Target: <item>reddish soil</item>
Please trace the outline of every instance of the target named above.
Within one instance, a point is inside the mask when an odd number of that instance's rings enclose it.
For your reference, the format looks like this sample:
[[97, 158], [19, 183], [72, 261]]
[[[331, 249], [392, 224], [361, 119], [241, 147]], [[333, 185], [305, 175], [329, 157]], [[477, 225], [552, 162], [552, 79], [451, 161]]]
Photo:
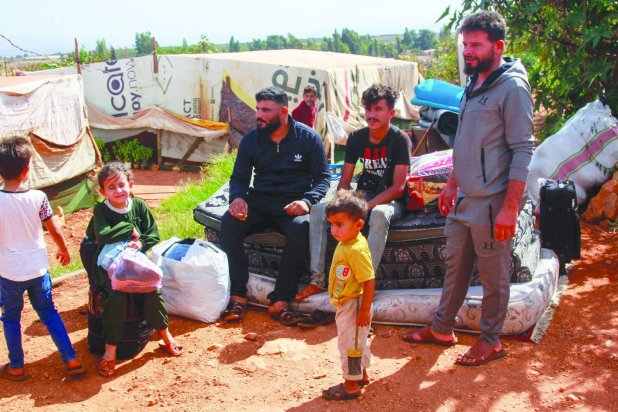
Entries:
[[[166, 358], [153, 339], [135, 359], [119, 363], [115, 377], [103, 379], [96, 371], [97, 358], [87, 352], [87, 318], [79, 313], [86, 301], [87, 283], [85, 276], [74, 277], [54, 289], [55, 301], [77, 350], [88, 370], [84, 377], [77, 379], [68, 378], [46, 330], [28, 303], [23, 312], [24, 344], [29, 380], [22, 383], [3, 381], [0, 385], [0, 411], [20, 411], [38, 408], [56, 411], [81, 410], [136, 410], [147, 407], [165, 410], [306, 410], [313, 411], [384, 410], [615, 410], [618, 400], [618, 234], [606, 231], [597, 226], [582, 223], [582, 259], [574, 263], [569, 275], [569, 282], [546, 335], [539, 344], [509, 340], [503, 342], [509, 353], [507, 358], [476, 368], [454, 366], [455, 357], [476, 341], [474, 335], [460, 334], [460, 345], [446, 349], [431, 345], [409, 345], [399, 338], [406, 328], [376, 325], [371, 347], [374, 356], [369, 374], [372, 381], [361, 399], [348, 402], [327, 402], [321, 398], [321, 390], [341, 381], [334, 324], [307, 331], [280, 325], [263, 312], [249, 311], [245, 320], [235, 325], [209, 324], [173, 317], [169, 328], [186, 350], [180, 358]], [[86, 211], [69, 216], [65, 232], [73, 250], [78, 244], [88, 217]], [[7, 350], [3, 339], [0, 344], [0, 361], [7, 362]], [[255, 340], [245, 339], [249, 333], [256, 333]]]

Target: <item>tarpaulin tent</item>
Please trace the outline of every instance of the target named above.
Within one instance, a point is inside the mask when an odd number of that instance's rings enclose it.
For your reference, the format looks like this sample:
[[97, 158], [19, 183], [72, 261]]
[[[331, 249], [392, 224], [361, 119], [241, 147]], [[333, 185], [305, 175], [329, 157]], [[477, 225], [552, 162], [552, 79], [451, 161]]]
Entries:
[[[315, 128], [327, 141], [334, 142], [335, 138], [327, 126], [329, 116], [334, 117], [354, 128], [364, 126], [360, 104], [361, 93], [373, 83], [383, 83], [406, 93], [408, 102], [419, 79], [416, 63], [384, 58], [347, 54], [289, 49], [246, 52], [191, 55], [163, 55], [154, 60], [152, 56], [148, 56], [91, 64], [82, 66], [86, 100], [89, 106], [112, 118], [127, 118], [143, 110], [158, 107], [187, 119], [203, 119], [229, 123], [231, 127], [229, 139], [232, 146], [236, 146], [243, 135], [255, 126], [255, 93], [262, 88], [275, 85], [284, 89], [289, 97], [290, 110], [302, 100], [303, 87], [312, 83], [318, 91], [318, 112]], [[95, 134], [109, 140], [125, 137], [137, 133], [116, 129], [112, 130], [106, 124], [97, 122]], [[162, 125], [161, 144], [179, 137], [179, 132], [168, 133], [168, 126]], [[52, 70], [59, 74], [75, 72], [75, 67]], [[410, 107], [400, 111], [410, 117]], [[172, 147], [181, 144], [178, 140], [166, 146]], [[188, 159], [199, 161], [197, 156]]]
[[89, 175], [100, 161], [98, 152], [87, 122], [82, 80], [80, 75], [60, 76], [0, 77], [0, 139], [12, 136], [28, 136], [36, 150], [32, 160], [29, 181], [30, 187], [45, 190], [53, 206], [61, 205], [66, 213], [92, 206], [94, 202], [93, 182]]

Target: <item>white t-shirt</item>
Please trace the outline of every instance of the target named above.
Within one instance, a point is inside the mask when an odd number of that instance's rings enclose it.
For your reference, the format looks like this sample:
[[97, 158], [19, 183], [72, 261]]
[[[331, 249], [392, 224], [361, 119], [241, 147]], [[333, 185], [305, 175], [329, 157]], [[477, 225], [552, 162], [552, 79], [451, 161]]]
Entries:
[[44, 192], [37, 190], [28, 190], [20, 192], [11, 192], [0, 190], [0, 277], [14, 281], [26, 281], [43, 275], [49, 270], [49, 262], [43, 233], [42, 222], [52, 217], [53, 213], [47, 197]]

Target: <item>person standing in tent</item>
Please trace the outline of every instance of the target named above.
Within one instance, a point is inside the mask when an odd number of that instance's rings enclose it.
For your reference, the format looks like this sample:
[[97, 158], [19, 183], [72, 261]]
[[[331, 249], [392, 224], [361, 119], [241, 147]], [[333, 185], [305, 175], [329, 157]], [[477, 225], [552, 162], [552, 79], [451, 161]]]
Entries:
[[292, 118], [298, 122], [302, 123], [312, 128], [314, 127], [317, 111], [316, 101], [317, 99], [317, 91], [314, 85], [309, 84], [303, 89], [303, 99], [297, 107], [292, 112]]
[[309, 210], [322, 199], [330, 186], [328, 164], [321, 137], [312, 129], [292, 119], [288, 112], [288, 95], [279, 87], [269, 87], [256, 93], [256, 119], [257, 127], [244, 136], [240, 144], [230, 183], [229, 208], [222, 218], [221, 245], [228, 257], [231, 286], [231, 299], [227, 308], [222, 314], [223, 321], [238, 321], [244, 316], [247, 300], [248, 262], [242, 246], [245, 237], [268, 226], [275, 226], [285, 235], [287, 240], [281, 261], [279, 273], [274, 290], [268, 296], [271, 302], [269, 310], [272, 317], [284, 323], [293, 322], [295, 314], [289, 310], [287, 302], [297, 293], [299, 276], [307, 258], [308, 248]]
[[[411, 142], [405, 133], [390, 123], [395, 114], [395, 104], [398, 94], [386, 85], [373, 85], [363, 92], [362, 103], [365, 109], [365, 119], [368, 126], [350, 134], [346, 145], [344, 165], [338, 189], [349, 189], [356, 164], [359, 159], [363, 167], [357, 187], [365, 196], [370, 214], [368, 222], [369, 230], [367, 239], [372, 256], [372, 263], [376, 273], [385, 247], [390, 222], [403, 215], [404, 207], [399, 200], [403, 193], [410, 164]], [[311, 210], [310, 242], [311, 246], [311, 284], [295, 296], [300, 301], [314, 294], [321, 292], [325, 287], [325, 258], [327, 238], [327, 224], [324, 205], [318, 205]]]
[[465, 73], [471, 76], [460, 105], [460, 117], [453, 150], [454, 167], [446, 187], [439, 197], [439, 210], [447, 219], [445, 229], [446, 241], [446, 276], [440, 302], [432, 324], [419, 330], [406, 332], [402, 339], [414, 343], [433, 343], [449, 347], [457, 343], [453, 330], [458, 312], [466, 296], [472, 275], [474, 258], [477, 258], [483, 291], [480, 339], [466, 352], [458, 356], [456, 363], [467, 366], [480, 365], [507, 355], [499, 339], [507, 311], [509, 298], [510, 258], [512, 244], [533, 148], [532, 124], [533, 104], [527, 74], [521, 62], [504, 56], [506, 25], [504, 18], [496, 12], [482, 11], [466, 17], [460, 30], [463, 35]]

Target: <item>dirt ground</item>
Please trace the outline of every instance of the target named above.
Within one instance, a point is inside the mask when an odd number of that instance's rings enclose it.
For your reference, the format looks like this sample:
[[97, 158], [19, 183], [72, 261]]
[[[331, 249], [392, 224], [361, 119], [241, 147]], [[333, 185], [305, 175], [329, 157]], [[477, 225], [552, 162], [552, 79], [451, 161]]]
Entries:
[[[509, 353], [507, 358], [476, 368], [454, 366], [455, 357], [475, 342], [475, 335], [459, 334], [460, 344], [446, 349], [432, 345], [410, 345], [399, 338], [406, 328], [376, 325], [371, 345], [373, 359], [369, 374], [371, 382], [361, 399], [347, 402], [327, 402], [321, 398], [321, 390], [341, 381], [334, 324], [310, 330], [281, 326], [262, 311], [249, 311], [245, 319], [237, 325], [209, 324], [173, 317], [169, 328], [186, 349], [180, 358], [166, 358], [153, 339], [136, 358], [119, 363], [115, 377], [103, 379], [96, 371], [97, 358], [89, 354], [87, 346], [87, 317], [80, 314], [87, 299], [87, 281], [85, 276], [74, 277], [54, 289], [55, 301], [81, 359], [89, 368], [84, 377], [75, 380], [68, 377], [48, 333], [28, 303], [23, 314], [24, 345], [29, 379], [23, 383], [2, 381], [0, 385], [0, 411], [15, 411], [36, 409], [57, 411], [80, 410], [138, 410], [146, 408], [175, 411], [230, 410], [292, 410], [315, 411], [380, 410], [615, 410], [618, 403], [618, 235], [583, 222], [582, 229], [582, 259], [574, 263], [569, 275], [569, 284], [546, 335], [539, 344], [509, 340], [503, 342]], [[65, 232], [72, 250], [78, 246], [89, 216], [88, 211], [70, 215]], [[0, 362], [7, 362], [7, 351], [3, 339], [0, 345]], [[246, 339], [250, 333], [256, 334], [256, 340]]]

